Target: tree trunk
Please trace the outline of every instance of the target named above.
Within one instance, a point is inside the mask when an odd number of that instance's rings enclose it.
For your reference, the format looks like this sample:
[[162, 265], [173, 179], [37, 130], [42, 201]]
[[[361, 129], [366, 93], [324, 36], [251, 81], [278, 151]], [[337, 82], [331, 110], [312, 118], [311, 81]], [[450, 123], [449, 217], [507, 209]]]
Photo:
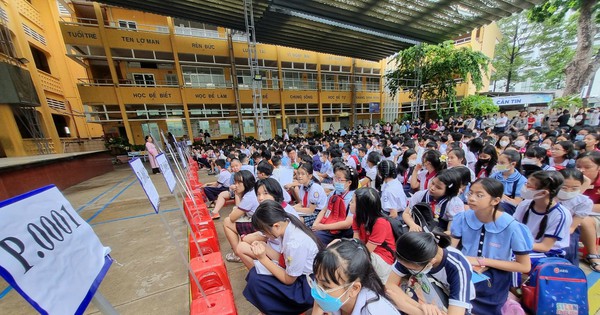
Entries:
[[580, 14], [578, 22], [577, 37], [577, 45], [574, 58], [565, 69], [566, 77], [566, 81], [565, 88], [562, 96], [566, 96], [580, 93], [584, 85], [588, 83], [592, 76], [600, 65], [600, 58], [599, 53], [592, 59], [593, 49], [593, 43], [594, 37], [597, 31], [597, 27], [594, 22], [594, 18], [592, 12], [596, 0], [582, 0], [579, 12]]
[[517, 52], [517, 41], [519, 30], [519, 28], [518, 21], [515, 26], [515, 30], [513, 38], [511, 55], [510, 58], [509, 66], [509, 70], [507, 74], [507, 79], [506, 83], [505, 92], [509, 92], [510, 90], [510, 85], [512, 78], [512, 74], [513, 70], [512, 68], [515, 61], [516, 56]]

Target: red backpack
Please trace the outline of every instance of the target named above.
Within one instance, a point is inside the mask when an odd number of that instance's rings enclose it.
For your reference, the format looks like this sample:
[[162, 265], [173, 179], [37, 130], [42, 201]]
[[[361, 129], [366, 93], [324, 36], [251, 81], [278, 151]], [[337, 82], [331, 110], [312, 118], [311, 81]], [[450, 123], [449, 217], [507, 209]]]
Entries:
[[355, 161], [356, 166], [356, 170], [359, 174], [362, 170], [362, 166], [359, 160], [355, 155], [351, 155], [350, 157]]
[[[339, 222], [345, 220], [347, 215], [347, 208], [345, 203], [344, 198], [347, 193], [341, 195], [332, 195], [329, 199], [326, 212], [322, 219], [320, 223], [325, 224], [330, 224]], [[340, 233], [340, 230], [330, 230], [330, 234], [336, 234]]]

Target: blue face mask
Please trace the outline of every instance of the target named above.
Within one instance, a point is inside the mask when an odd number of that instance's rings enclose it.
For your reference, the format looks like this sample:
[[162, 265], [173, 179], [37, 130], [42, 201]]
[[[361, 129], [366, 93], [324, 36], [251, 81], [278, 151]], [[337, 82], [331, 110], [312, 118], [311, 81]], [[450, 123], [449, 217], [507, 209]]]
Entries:
[[338, 145], [341, 149], [344, 145], [344, 143], [338, 143]]
[[341, 194], [345, 192], [345, 188], [343, 183], [334, 183], [334, 188], [336, 193]]
[[[329, 312], [331, 313], [336, 312], [350, 299], [348, 298], [343, 303], [340, 298], [335, 298], [320, 288], [314, 283], [311, 287], [311, 295], [324, 312]], [[346, 294], [352, 286], [354, 284], [352, 283], [340, 297]]]
[[576, 135], [575, 139], [576, 141], [580, 141], [584, 140], [585, 136], [583, 135], [578, 135], [580, 134]]

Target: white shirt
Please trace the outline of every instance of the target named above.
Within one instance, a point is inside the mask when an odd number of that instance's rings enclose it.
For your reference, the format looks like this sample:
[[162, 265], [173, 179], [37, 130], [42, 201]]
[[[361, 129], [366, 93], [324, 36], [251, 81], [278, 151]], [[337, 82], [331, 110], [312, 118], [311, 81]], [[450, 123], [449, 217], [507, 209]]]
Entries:
[[[377, 294], [373, 291], [367, 288], [363, 287], [356, 298], [356, 302], [351, 315], [387, 315], [400, 314], [399, 312], [393, 304], [382, 296], [377, 299]], [[341, 315], [341, 311], [339, 310], [331, 314], [333, 315]]]
[[506, 126], [508, 121], [508, 117], [504, 116], [505, 117], [501, 117], [497, 118], [495, 127], [504, 127]]
[[286, 272], [289, 276], [296, 277], [303, 275], [307, 275], [313, 273], [313, 262], [315, 257], [319, 250], [317, 245], [303, 230], [296, 227], [293, 223], [289, 223], [284, 233], [282, 241], [282, 250], [285, 260], [286, 268]]
[[406, 208], [408, 203], [407, 198], [402, 185], [398, 180], [392, 180], [383, 184], [381, 188], [381, 197], [382, 207], [385, 212], [389, 213], [391, 209], [396, 209], [400, 214]]

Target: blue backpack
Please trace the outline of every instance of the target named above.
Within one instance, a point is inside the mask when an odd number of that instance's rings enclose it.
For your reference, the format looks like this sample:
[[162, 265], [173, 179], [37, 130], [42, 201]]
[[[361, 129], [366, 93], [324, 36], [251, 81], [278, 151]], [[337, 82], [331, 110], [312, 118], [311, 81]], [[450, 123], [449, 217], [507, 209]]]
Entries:
[[529, 279], [524, 283], [522, 288], [523, 294], [523, 306], [532, 313], [538, 315], [562, 314], [577, 315], [589, 314], [588, 309], [588, 295], [587, 280], [584, 272], [578, 267], [573, 265], [566, 259], [555, 257], [547, 257], [539, 260], [532, 268]]

